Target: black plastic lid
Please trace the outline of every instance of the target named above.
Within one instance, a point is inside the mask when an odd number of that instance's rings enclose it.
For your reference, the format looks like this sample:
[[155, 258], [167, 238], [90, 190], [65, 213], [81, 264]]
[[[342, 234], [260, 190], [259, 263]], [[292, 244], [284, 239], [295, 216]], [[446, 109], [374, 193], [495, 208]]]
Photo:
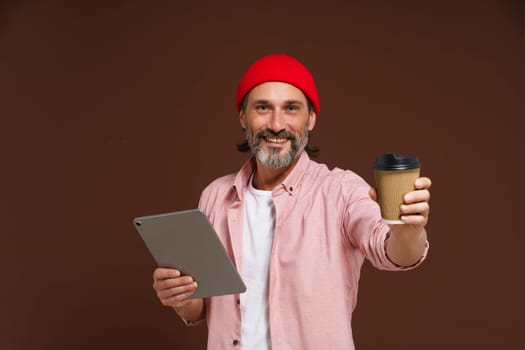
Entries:
[[420, 166], [420, 161], [416, 155], [403, 155], [390, 153], [386, 153], [376, 158], [375, 162], [374, 169], [379, 170], [403, 170], [419, 168]]

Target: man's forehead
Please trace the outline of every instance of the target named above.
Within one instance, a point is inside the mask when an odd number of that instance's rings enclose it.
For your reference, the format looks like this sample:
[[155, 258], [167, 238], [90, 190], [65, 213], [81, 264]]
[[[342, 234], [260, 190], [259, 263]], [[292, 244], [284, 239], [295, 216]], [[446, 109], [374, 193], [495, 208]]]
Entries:
[[249, 100], [253, 101], [256, 100], [260, 100], [280, 102], [295, 101], [299, 102], [306, 103], [306, 97], [302, 91], [293, 85], [287, 83], [281, 82], [267, 82], [258, 85], [251, 90], [249, 94]]

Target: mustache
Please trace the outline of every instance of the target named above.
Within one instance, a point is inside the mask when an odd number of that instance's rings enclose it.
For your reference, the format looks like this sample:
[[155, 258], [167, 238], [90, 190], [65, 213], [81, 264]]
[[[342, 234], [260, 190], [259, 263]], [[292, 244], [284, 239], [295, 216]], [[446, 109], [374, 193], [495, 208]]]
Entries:
[[266, 129], [262, 131], [258, 133], [257, 133], [256, 137], [258, 138], [271, 137], [277, 137], [282, 138], [295, 139], [295, 135], [288, 131], [284, 130], [277, 132], [274, 131], [269, 129]]

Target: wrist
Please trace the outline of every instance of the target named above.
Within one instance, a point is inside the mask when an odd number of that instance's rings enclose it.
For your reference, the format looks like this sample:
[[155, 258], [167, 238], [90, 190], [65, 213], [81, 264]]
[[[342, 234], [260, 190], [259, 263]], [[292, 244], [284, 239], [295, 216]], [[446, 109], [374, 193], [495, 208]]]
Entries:
[[197, 321], [203, 318], [204, 310], [204, 302], [202, 298], [200, 299], [193, 299], [187, 300], [182, 302], [177, 305], [173, 306], [174, 311], [183, 319], [192, 322]]

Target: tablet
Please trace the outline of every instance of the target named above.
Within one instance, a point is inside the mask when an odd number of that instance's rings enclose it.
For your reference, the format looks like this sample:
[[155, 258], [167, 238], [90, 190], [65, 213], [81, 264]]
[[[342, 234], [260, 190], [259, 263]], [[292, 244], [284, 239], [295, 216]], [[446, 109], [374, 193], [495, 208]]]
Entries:
[[184, 274], [190, 275], [198, 282], [198, 288], [190, 299], [246, 292], [246, 287], [239, 274], [233, 265], [224, 247], [206, 216], [198, 209], [188, 210], [134, 218], [133, 223], [159, 267], [177, 268]]

